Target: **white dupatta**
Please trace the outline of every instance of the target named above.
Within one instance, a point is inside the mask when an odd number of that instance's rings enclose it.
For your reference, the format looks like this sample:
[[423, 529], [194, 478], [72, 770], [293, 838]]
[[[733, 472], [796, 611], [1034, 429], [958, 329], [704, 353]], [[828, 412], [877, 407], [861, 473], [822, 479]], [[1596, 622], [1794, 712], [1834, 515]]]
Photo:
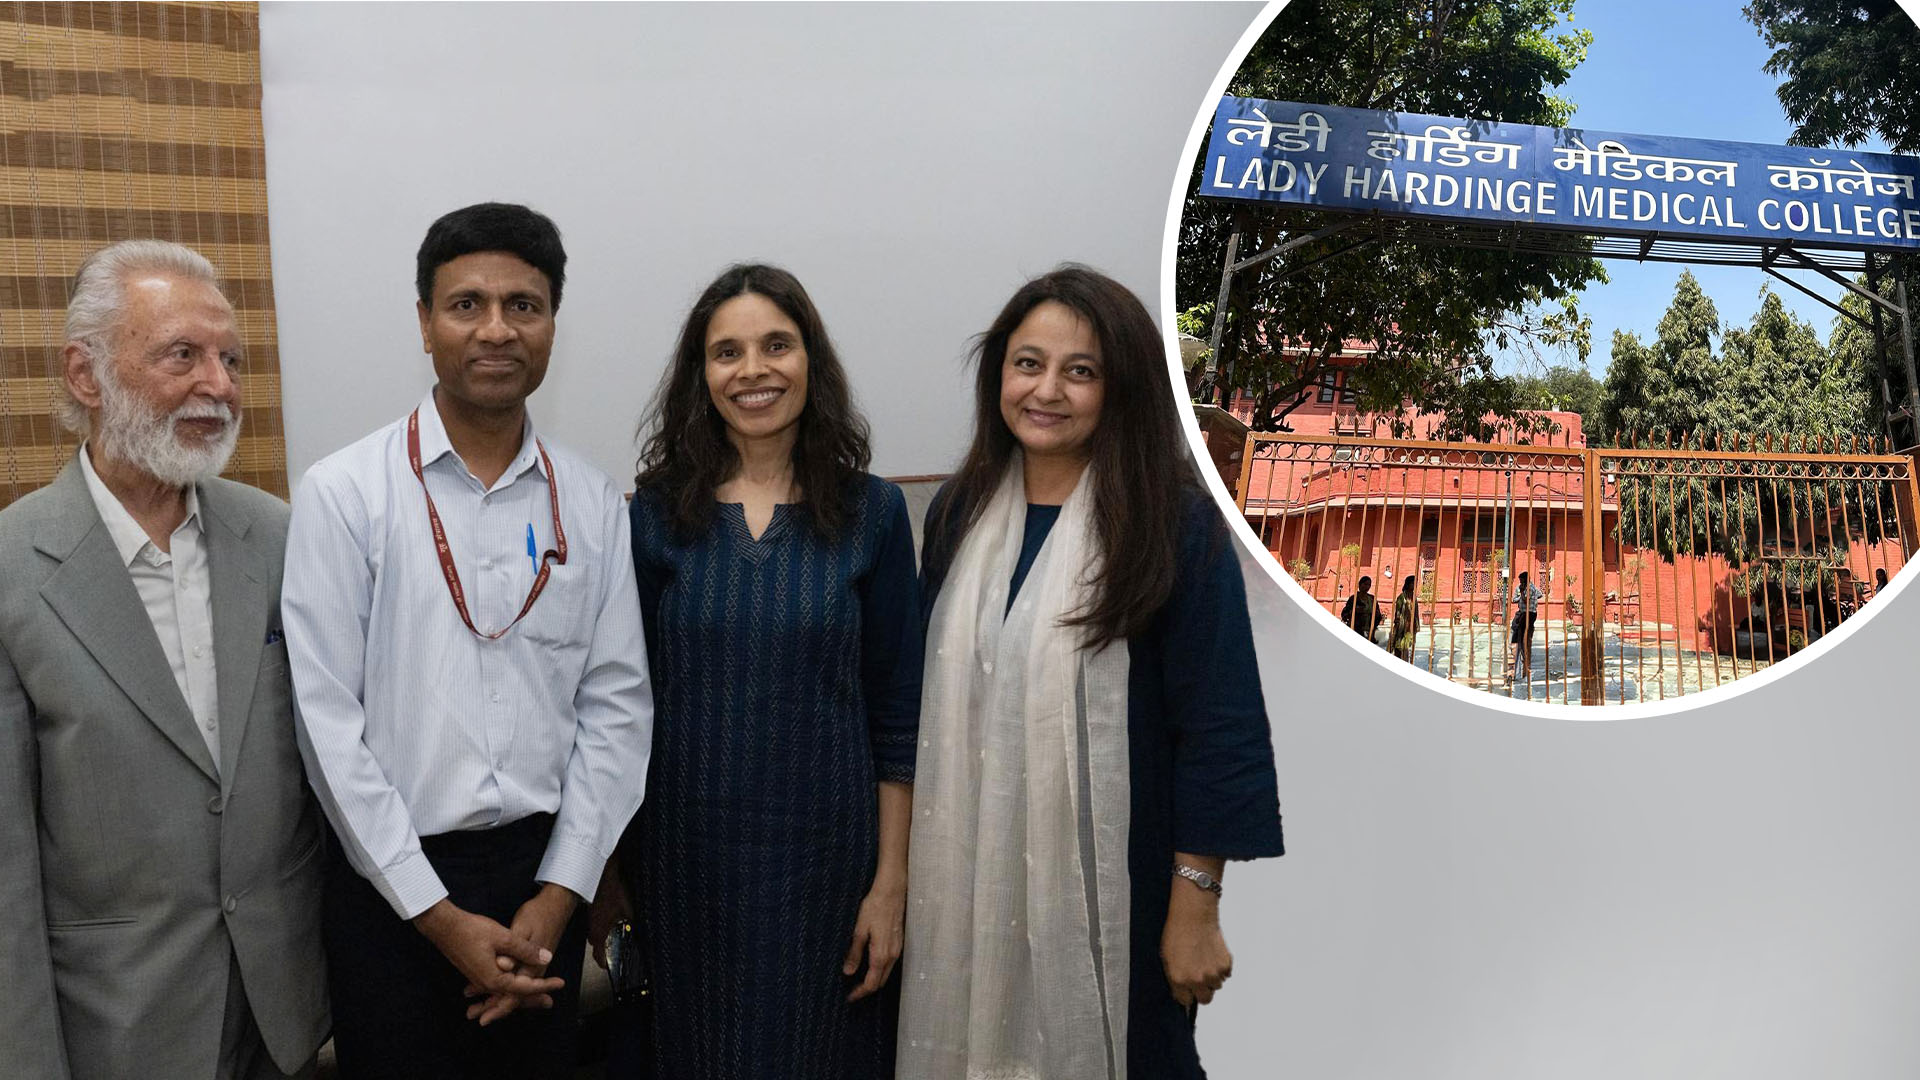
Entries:
[[1098, 568], [1089, 467], [1064, 505], [1009, 611], [1010, 580], [1022, 547], [1027, 508], [1021, 458], [1017, 457], [956, 552], [930, 617], [911, 833], [898, 1075], [915, 1080], [1125, 1080], [1129, 953], [1127, 645], [1119, 640], [1093, 654], [1083, 648], [1084, 629], [1060, 627], [1061, 618], [1085, 609]]

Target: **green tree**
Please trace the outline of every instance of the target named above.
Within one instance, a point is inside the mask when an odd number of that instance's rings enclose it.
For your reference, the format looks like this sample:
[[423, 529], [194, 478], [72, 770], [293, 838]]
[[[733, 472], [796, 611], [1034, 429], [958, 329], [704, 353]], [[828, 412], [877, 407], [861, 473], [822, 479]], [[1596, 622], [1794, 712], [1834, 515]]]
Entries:
[[[1565, 255], [1519, 255], [1435, 244], [1379, 243], [1340, 255], [1322, 272], [1288, 272], [1341, 250], [1350, 240], [1336, 235], [1236, 276], [1220, 367], [1232, 375], [1223, 390], [1243, 389], [1255, 395], [1254, 428], [1279, 428], [1350, 342], [1372, 343], [1378, 352], [1350, 376], [1360, 409], [1397, 415], [1407, 401], [1449, 417], [1440, 437], [1478, 436], [1483, 416], [1511, 417], [1525, 407], [1512, 378], [1495, 374], [1491, 358], [1501, 350], [1567, 349], [1586, 360], [1589, 326], [1574, 304], [1578, 289], [1605, 276], [1580, 239], [1568, 237]], [[1554, 94], [1586, 55], [1591, 33], [1571, 27], [1573, 0], [1293, 0], [1262, 36], [1228, 86], [1229, 94], [1532, 124], [1565, 125], [1574, 104]], [[1214, 301], [1236, 206], [1197, 196], [1203, 163], [1196, 163], [1183, 217], [1176, 282], [1178, 304], [1196, 329]], [[1247, 210], [1251, 225], [1242, 238], [1242, 255], [1266, 250], [1338, 219], [1326, 212]]]
[[1517, 392], [1523, 408], [1572, 412], [1582, 417], [1583, 426], [1590, 427], [1598, 422], [1603, 385], [1584, 367], [1552, 365], [1539, 375], [1521, 375], [1517, 377]]
[[[1896, 153], [1920, 153], [1920, 26], [1895, 0], [1749, 0], [1743, 11], [1773, 51], [1763, 70], [1782, 79], [1776, 93], [1787, 117], [1795, 126], [1790, 141], [1804, 146], [1855, 146], [1877, 135]], [[1908, 380], [1904, 367], [1870, 376], [1879, 426], [1886, 427], [1888, 394], [1898, 403], [1907, 400]], [[1894, 409], [1893, 426], [1902, 444], [1920, 438], [1915, 420]], [[1920, 261], [1903, 256], [1909, 280], [1920, 280]], [[1851, 343], [1860, 341], [1849, 331]]]
[[1709, 420], [1714, 385], [1721, 376], [1713, 342], [1720, 332], [1719, 313], [1689, 270], [1680, 273], [1673, 300], [1658, 326], [1655, 344], [1645, 347], [1633, 333], [1616, 331], [1613, 339], [1612, 358], [1604, 381], [1597, 436], [1616, 441], [1634, 432], [1669, 431], [1680, 432], [1715, 426]]
[[[1602, 396], [1598, 434], [1618, 445], [1803, 453], [1844, 451], [1875, 430], [1868, 371], [1855, 344], [1839, 355], [1822, 343], [1814, 326], [1794, 316], [1771, 290], [1763, 288], [1760, 308], [1748, 326], [1722, 329], [1716, 309], [1690, 273], [1683, 273], [1651, 345], [1628, 333], [1617, 333]], [[1893, 500], [1885, 485], [1855, 477], [1835, 479], [1805, 463], [1789, 461], [1737, 465], [1731, 473], [1702, 477], [1658, 459], [1617, 459], [1618, 537], [1626, 546], [1653, 551], [1669, 561], [1680, 555], [1722, 554], [1735, 569], [1747, 565], [1740, 587], [1753, 592], [1774, 581], [1795, 592], [1829, 583], [1844, 560], [1850, 533], [1874, 543], [1892, 526]]]
[[1791, 141], [1804, 146], [1858, 145], [1877, 133], [1897, 153], [1920, 152], [1920, 32], [1920, 27], [1891, 0], [1751, 0], [1743, 10], [1773, 52], [1763, 70], [1784, 78], [1776, 93], [1795, 130]]
[[1728, 331], [1721, 365], [1724, 375], [1713, 396], [1714, 406], [1706, 425], [1720, 431], [1772, 432], [1824, 436], [1852, 436], [1872, 433], [1872, 405], [1867, 385], [1850, 361], [1834, 357], [1812, 325], [1792, 315], [1776, 293], [1763, 288], [1762, 303], [1749, 328]]
[[[1882, 356], [1871, 327], [1875, 315], [1868, 301], [1857, 294], [1850, 292], [1841, 298], [1841, 308], [1853, 317], [1836, 316], [1829, 340], [1830, 368], [1828, 379], [1843, 381], [1865, 397], [1869, 431], [1884, 432], [1888, 429], [1889, 414], [1899, 411], [1905, 383], [1903, 376], [1889, 383], [1888, 374], [1882, 370]], [[1883, 332], [1894, 333], [1892, 320], [1882, 315]], [[1855, 278], [1855, 284], [1865, 289], [1867, 283], [1864, 275]]]

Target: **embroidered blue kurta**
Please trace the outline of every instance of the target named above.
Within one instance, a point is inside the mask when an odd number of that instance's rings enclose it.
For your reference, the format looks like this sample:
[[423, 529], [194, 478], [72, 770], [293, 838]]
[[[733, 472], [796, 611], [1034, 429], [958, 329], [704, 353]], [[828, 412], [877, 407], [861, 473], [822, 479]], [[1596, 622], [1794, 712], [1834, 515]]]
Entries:
[[910, 522], [898, 487], [865, 476], [848, 521], [834, 542], [818, 537], [805, 503], [779, 506], [762, 536], [752, 538], [739, 504], [722, 504], [704, 533], [687, 542], [675, 536], [660, 500], [643, 491], [631, 503], [634, 555], [657, 708], [646, 798], [624, 846], [638, 929], [654, 986], [653, 1042], [660, 1076], [684, 1080], [859, 1080], [892, 1076], [898, 986], [853, 1004], [844, 1001], [854, 982], [840, 974], [861, 902], [870, 887], [877, 863], [877, 781], [911, 781], [922, 675], [922, 625]]
[[[1145, 632], [1129, 639], [1128, 721], [1130, 776], [1129, 866], [1131, 887], [1129, 971], [1128, 1076], [1156, 1080], [1192, 1080], [1206, 1076], [1197, 1056], [1192, 1023], [1172, 995], [1158, 951], [1175, 881], [1171, 873], [1174, 852], [1239, 859], [1282, 855], [1283, 846], [1271, 736], [1255, 659], [1243, 577], [1218, 509], [1196, 492], [1185, 507], [1175, 589]], [[1029, 505], [1021, 554], [1010, 580], [1016, 595], [1059, 515], [1059, 506]], [[924, 609], [931, 612], [941, 582], [930, 574], [924, 586]], [[943, 490], [929, 509], [926, 532], [931, 536], [946, 494]]]

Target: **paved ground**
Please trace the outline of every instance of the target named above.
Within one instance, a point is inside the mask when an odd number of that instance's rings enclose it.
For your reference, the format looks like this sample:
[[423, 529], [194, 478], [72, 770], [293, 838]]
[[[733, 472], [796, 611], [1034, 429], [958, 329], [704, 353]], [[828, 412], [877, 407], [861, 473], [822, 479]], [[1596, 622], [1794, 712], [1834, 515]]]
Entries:
[[[1455, 682], [1524, 700], [1579, 704], [1582, 696], [1580, 665], [1581, 627], [1554, 620], [1537, 623], [1529, 679], [1510, 683], [1508, 669], [1512, 659], [1503, 626], [1463, 623], [1423, 626], [1413, 656], [1414, 666]], [[1699, 692], [1769, 667], [1768, 661], [1754, 661], [1680, 648], [1673, 642], [1673, 627], [1648, 623], [1630, 629], [1625, 639], [1611, 627], [1603, 640], [1605, 699], [1608, 703], [1662, 700]]]

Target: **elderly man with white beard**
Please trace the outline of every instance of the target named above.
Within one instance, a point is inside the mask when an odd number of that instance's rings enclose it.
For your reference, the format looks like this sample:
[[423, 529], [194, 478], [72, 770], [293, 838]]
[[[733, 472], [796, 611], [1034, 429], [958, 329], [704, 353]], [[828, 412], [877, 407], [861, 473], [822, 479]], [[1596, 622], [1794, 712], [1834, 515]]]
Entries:
[[309, 1075], [329, 1024], [319, 924], [322, 831], [294, 738], [286, 647], [277, 614], [288, 507], [270, 494], [218, 478], [241, 430], [241, 345], [232, 309], [206, 259], [179, 244], [137, 239], [102, 249], [79, 266], [66, 318], [63, 419], [85, 442], [52, 483], [0, 511], [0, 965], [12, 989], [8, 1021], [0, 1026], [0, 1059], [7, 1074], [61, 1080], [132, 1077], [274, 1078]]

